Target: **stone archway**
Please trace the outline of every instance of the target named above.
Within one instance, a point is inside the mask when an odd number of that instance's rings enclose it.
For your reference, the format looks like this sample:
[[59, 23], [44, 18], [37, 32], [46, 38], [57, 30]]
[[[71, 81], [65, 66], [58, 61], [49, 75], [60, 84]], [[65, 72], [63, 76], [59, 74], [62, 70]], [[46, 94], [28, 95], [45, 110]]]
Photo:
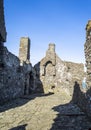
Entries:
[[52, 76], [53, 75], [52, 71], [53, 73], [52, 69], [53, 71], [53, 66], [51, 61], [48, 61], [45, 65], [45, 76]]

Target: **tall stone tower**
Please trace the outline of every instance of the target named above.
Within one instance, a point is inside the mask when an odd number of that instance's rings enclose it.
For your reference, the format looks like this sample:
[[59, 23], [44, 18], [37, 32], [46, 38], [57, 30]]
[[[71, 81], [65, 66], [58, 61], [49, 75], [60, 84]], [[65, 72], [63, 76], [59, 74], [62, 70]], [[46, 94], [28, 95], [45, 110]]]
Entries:
[[91, 86], [91, 20], [89, 20], [86, 26], [86, 41], [84, 46], [85, 56], [86, 61], [87, 75], [87, 80], [88, 90]]
[[20, 58], [21, 62], [25, 61], [23, 62], [29, 62], [30, 58], [30, 39], [27, 37], [22, 37], [20, 41], [19, 55], [19, 60]]

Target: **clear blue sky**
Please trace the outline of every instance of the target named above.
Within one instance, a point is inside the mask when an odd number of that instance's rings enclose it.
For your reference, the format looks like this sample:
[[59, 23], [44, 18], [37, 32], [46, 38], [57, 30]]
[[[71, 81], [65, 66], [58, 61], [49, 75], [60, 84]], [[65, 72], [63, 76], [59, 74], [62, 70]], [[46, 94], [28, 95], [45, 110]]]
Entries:
[[48, 48], [48, 44], [51, 42], [56, 44], [56, 52], [61, 59], [63, 60], [81, 63], [85, 63], [84, 53], [85, 33], [85, 27], [87, 23], [91, 18], [91, 0], [4, 0], [5, 14], [5, 20], [7, 32], [7, 41], [5, 44], [7, 47], [9, 51], [18, 56], [19, 50], [20, 38], [24, 36], [30, 38], [31, 40], [31, 48], [30, 55], [31, 55], [30, 59], [32, 64], [34, 64], [41, 60], [45, 55]]

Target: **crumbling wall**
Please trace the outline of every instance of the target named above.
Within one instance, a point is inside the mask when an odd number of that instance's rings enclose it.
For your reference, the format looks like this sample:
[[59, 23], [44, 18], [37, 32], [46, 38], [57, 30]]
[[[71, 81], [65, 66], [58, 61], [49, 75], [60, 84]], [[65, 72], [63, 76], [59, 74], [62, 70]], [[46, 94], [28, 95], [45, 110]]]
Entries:
[[90, 97], [91, 93], [91, 89], [88, 89], [88, 90], [84, 92], [83, 88], [82, 90], [81, 88], [79, 92], [78, 90], [79, 95], [78, 96], [78, 102], [77, 103], [80, 108], [86, 113], [90, 120], [91, 122], [91, 95]]
[[30, 60], [30, 42], [29, 38], [21, 38], [20, 49], [19, 54], [19, 58], [14, 55], [8, 51], [6, 47], [4, 47], [4, 43], [6, 40], [6, 30], [5, 26], [4, 15], [3, 0], [0, 0], [0, 104], [2, 104], [7, 101], [12, 99], [17, 98], [25, 94], [29, 94], [30, 88], [31, 87], [29, 83], [30, 83], [30, 73], [32, 69], [32, 67], [29, 60]]
[[2, 103], [7, 101], [21, 96], [25, 94], [27, 90], [24, 90], [28, 88], [25, 88], [27, 84], [26, 83], [26, 78], [27, 72], [30, 72], [31, 70], [31, 65], [24, 63], [22, 67], [20, 64], [20, 62], [19, 58], [14, 55], [8, 51], [6, 47], [3, 47], [4, 56], [4, 60], [3, 64], [4, 66], [0, 69], [2, 69], [3, 77], [3, 78], [0, 83], [0, 104], [2, 104]]
[[4, 9], [3, 4], [4, 6], [3, 2], [4, 4], [3, 0], [0, 0], [0, 41], [1, 43], [6, 41], [6, 30], [5, 26], [4, 13]]
[[24, 85], [22, 84], [25, 84], [21, 81], [24, 81], [24, 76], [23, 74], [18, 72], [19, 66], [20, 66], [20, 62], [19, 59], [8, 51], [7, 48], [4, 47], [4, 66], [2, 72], [3, 70], [3, 80], [2, 84], [3, 83], [2, 87], [0, 87], [0, 103], [16, 97], [19, 97], [20, 94], [21, 96], [24, 92], [23, 93], [24, 89]]
[[[52, 92], [55, 93], [62, 93], [62, 91], [64, 91], [71, 96], [73, 95], [73, 90], [75, 82], [79, 80], [81, 82], [84, 76], [84, 65], [82, 64], [75, 63], [63, 61], [59, 58], [55, 52], [55, 45], [53, 44], [49, 44], [49, 47], [46, 53], [46, 55], [39, 63], [34, 66], [34, 68], [35, 68], [38, 81], [40, 81], [40, 85], [43, 87], [44, 93]], [[39, 88], [39, 83], [38, 86]]]
[[77, 102], [76, 100], [77, 103], [83, 111], [87, 114], [90, 119], [91, 119], [91, 20], [89, 20], [86, 26], [86, 41], [84, 45], [84, 49], [86, 62], [86, 66], [87, 70], [86, 75], [86, 87], [84, 88], [82, 88], [82, 85], [77, 92], [76, 90], [75, 94], [77, 94], [76, 98], [77, 96]]
[[85, 73], [82, 71], [84, 71], [84, 67], [83, 63], [76, 63], [64, 61], [67, 67], [67, 71], [71, 73], [73, 78], [76, 79], [81, 80], [82, 81]]
[[[30, 46], [30, 42], [28, 42], [30, 40], [27, 40], [28, 38], [25, 38], [25, 43], [21, 43], [19, 44], [22, 46], [22, 50], [24, 50], [26, 45], [26, 50], [25, 54], [26, 52], [26, 54], [23, 60], [23, 57], [21, 57], [20, 58], [20, 59], [16, 56], [9, 52], [6, 47], [2, 46], [2, 50], [1, 51], [2, 53], [1, 58], [3, 59], [1, 64], [0, 65], [0, 73], [1, 71], [0, 76], [0, 104], [2, 104], [7, 101], [12, 99], [17, 98], [24, 95], [25, 94], [29, 94], [31, 86], [30, 83], [31, 79], [30, 78], [30, 71], [32, 74], [32, 64], [31, 66], [29, 59], [30, 61], [29, 56], [30, 50], [28, 49]], [[20, 50], [21, 52], [20, 51], [21, 56], [22, 56], [23, 53], [25, 53]], [[22, 45], [24, 44], [25, 44], [25, 46]], [[26, 43], [26, 39], [27, 41]], [[29, 43], [29, 47], [28, 45]]]

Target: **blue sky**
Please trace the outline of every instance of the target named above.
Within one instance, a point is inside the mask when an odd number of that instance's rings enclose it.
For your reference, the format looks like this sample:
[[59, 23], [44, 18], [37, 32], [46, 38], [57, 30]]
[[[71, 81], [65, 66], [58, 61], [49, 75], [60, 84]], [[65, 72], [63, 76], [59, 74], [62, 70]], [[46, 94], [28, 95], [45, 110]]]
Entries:
[[48, 44], [51, 43], [55, 43], [56, 47], [56, 52], [61, 59], [63, 60], [81, 63], [85, 63], [84, 53], [85, 33], [85, 28], [87, 23], [91, 18], [91, 0], [4, 0], [5, 14], [5, 19], [7, 34], [7, 41], [5, 44], [7, 47], [9, 51], [18, 56], [19, 52], [19, 48], [20, 40], [21, 37], [28, 37], [31, 39], [31, 43], [30, 56], [31, 54], [30, 60], [33, 65], [42, 59], [45, 55], [48, 48]]

